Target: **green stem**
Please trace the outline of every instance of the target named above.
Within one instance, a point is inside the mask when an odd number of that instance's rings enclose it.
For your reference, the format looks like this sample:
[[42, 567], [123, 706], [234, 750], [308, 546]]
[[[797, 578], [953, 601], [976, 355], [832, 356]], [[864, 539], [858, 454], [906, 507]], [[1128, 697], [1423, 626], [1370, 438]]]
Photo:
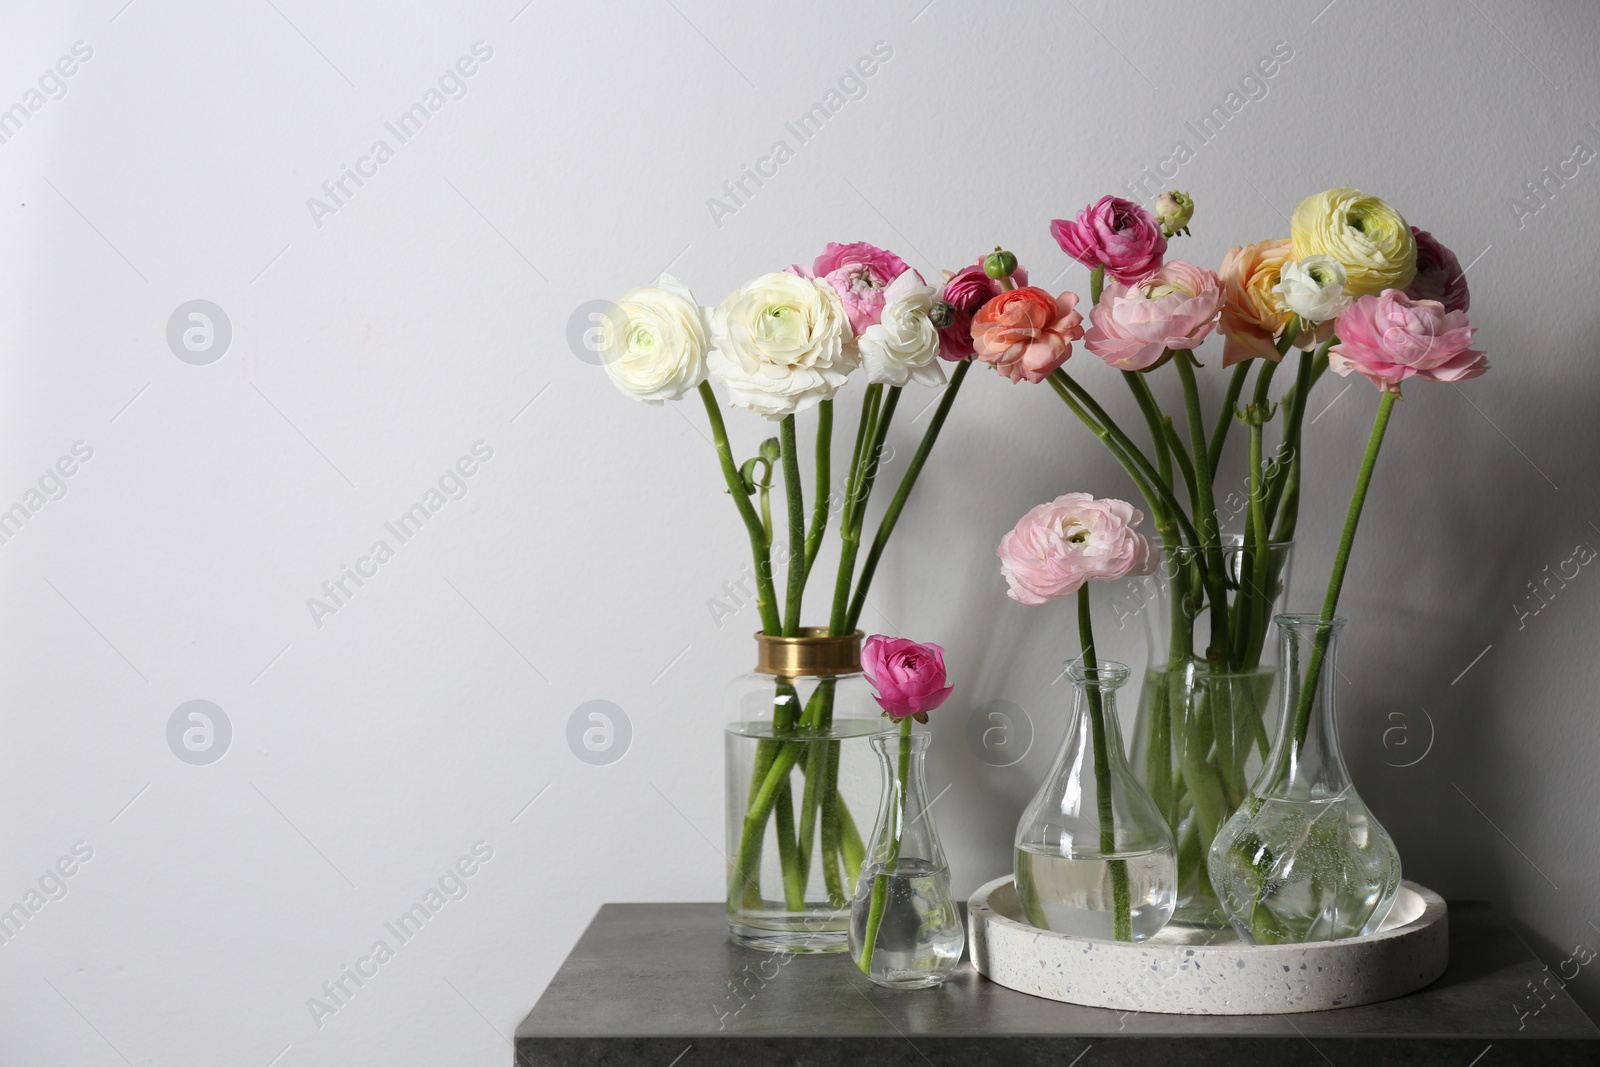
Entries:
[[[1385, 390], [1382, 395], [1352, 496], [1320, 617], [1324, 623], [1334, 618], [1355, 535], [1380, 449], [1398, 392]], [[1311, 654], [1301, 686], [1294, 725], [1294, 749], [1297, 753], [1304, 741], [1322, 664], [1330, 638], [1330, 631], [1325, 627], [1318, 627]]]
[[914, 719], [907, 717], [900, 721], [895, 793], [888, 807], [892, 824], [885, 829], [891, 834], [884, 864], [874, 876], [871, 891], [869, 909], [862, 941], [862, 948], [858, 966], [862, 973], [870, 976], [875, 946], [887, 900], [888, 881], [897, 869], [903, 829], [911, 752], [911, 730]]
[[726, 430], [715, 395], [708, 381], [700, 384], [699, 391], [707, 412], [725, 481], [746, 526], [755, 563], [757, 590], [757, 606], [764, 633], [778, 636], [783, 630], [777, 611], [770, 556], [770, 544], [763, 531], [762, 524], [746, 494], [742, 477], [734, 461]]
[[840, 754], [840, 742], [835, 739], [821, 743], [825, 750], [823, 773], [824, 784], [821, 800], [821, 863], [830, 907], [837, 909], [844, 908], [848, 900], [840, 868], [841, 842], [840, 810], [842, 802], [838, 794], [838, 778]]
[[[1198, 495], [1195, 520], [1200, 532], [1197, 544], [1207, 556], [1206, 579], [1212, 624], [1207, 660], [1215, 667], [1223, 663], [1228, 645], [1227, 607], [1224, 580], [1224, 564], [1210, 478], [1196, 476]], [[1182, 383], [1194, 462], [1198, 476], [1209, 461], [1208, 447], [1203, 427], [1192, 352], [1177, 351], [1173, 356]]]
[[[1171, 457], [1163, 425], [1164, 416], [1143, 375], [1132, 371], [1123, 371], [1122, 376], [1133, 394], [1146, 422], [1156, 460], [1157, 474], [1161, 482], [1169, 486], [1173, 485], [1171, 474]], [[1162, 522], [1162, 508], [1157, 508], [1154, 502], [1150, 502], [1152, 507], [1153, 517], [1158, 527]]]
[[822, 542], [830, 510], [831, 474], [831, 444], [833, 417], [833, 403], [832, 398], [819, 402], [816, 434], [814, 499], [811, 525], [806, 535], [804, 565], [802, 584], [808, 579]]
[[1245, 547], [1242, 554], [1239, 587], [1236, 592], [1232, 623], [1232, 645], [1230, 660], [1234, 670], [1241, 670], [1256, 627], [1256, 616], [1265, 597], [1268, 530], [1263, 483], [1262, 460], [1264, 425], [1270, 400], [1270, 382], [1279, 364], [1267, 362], [1257, 376], [1253, 400], [1245, 414], [1248, 428], [1248, 508]]
[[779, 447], [784, 455], [784, 492], [789, 500], [789, 594], [784, 600], [784, 637], [796, 637], [800, 631], [800, 601], [805, 595], [805, 486], [800, 485], [800, 449], [795, 443], [795, 417], [787, 413], [778, 425]]
[[1162, 415], [1162, 430], [1168, 444], [1169, 451], [1176, 461], [1183, 479], [1191, 508], [1195, 508], [1198, 497], [1197, 476], [1191, 460], [1178, 435], [1171, 417]]
[[795, 832], [792, 791], [789, 781], [785, 777], [776, 794], [772, 818], [776, 825], [777, 847], [782, 874], [786, 909], [792, 912], [802, 911], [804, 907], [804, 876], [798, 864], [798, 853]]
[[1235, 408], [1252, 364], [1256, 360], [1246, 360], [1236, 365], [1228, 385], [1226, 394], [1212, 433], [1208, 450], [1208, 467], [1210, 475], [1214, 481], [1228, 434], [1234, 421]]
[[1297, 523], [1302, 473], [1302, 441], [1304, 416], [1310, 393], [1328, 366], [1327, 350], [1338, 340], [1332, 336], [1315, 353], [1302, 353], [1297, 372], [1297, 380], [1291, 391], [1286, 415], [1283, 449], [1289, 454], [1289, 464], [1286, 471], [1280, 467], [1271, 480], [1267, 496], [1267, 513], [1269, 517], [1277, 516], [1273, 539], [1281, 542], [1293, 539]]
[[805, 514], [794, 415], [790, 414], [782, 419], [780, 426], [780, 444], [788, 509], [788, 540], [787, 590], [784, 620], [784, 636], [798, 636], [805, 577]]
[[1100, 852], [1107, 862], [1113, 889], [1113, 936], [1116, 940], [1131, 941], [1131, 906], [1128, 871], [1124, 860], [1115, 858], [1116, 847], [1109, 753], [1096, 655], [1091, 623], [1089, 584], [1080, 585], [1077, 596], [1079, 630], [1085, 678], [1085, 694], [1088, 699], [1096, 781]]
[[903, 509], [939, 434], [964, 380], [972, 365], [968, 359], [957, 366], [949, 385], [945, 389], [931, 421], [880, 523], [872, 545], [855, 584], [855, 592], [850, 604], [842, 632], [849, 633], [857, 627], [876, 568]]
[[1252, 640], [1257, 630], [1257, 615], [1268, 600], [1267, 577], [1269, 557], [1267, 524], [1262, 474], [1263, 426], [1257, 423], [1249, 426], [1249, 521], [1247, 527], [1247, 551], [1242, 559], [1240, 588], [1236, 594], [1234, 626], [1235, 641], [1234, 664], [1236, 669], [1242, 670]]
[[841, 800], [838, 807], [840, 846], [841, 858], [844, 868], [845, 883], [853, 890], [859, 876], [859, 871], [865, 857], [865, 846], [860, 833], [848, 808]]
[[1199, 544], [1199, 536], [1186, 514], [1171, 493], [1170, 486], [1160, 480], [1160, 474], [1126, 434], [1084, 388], [1062, 369], [1058, 369], [1048, 377], [1057, 392], [1079, 418], [1105, 443], [1140, 488], [1154, 513], [1157, 509], [1156, 501], [1169, 510], [1182, 528], [1186, 537]]
[[864, 392], [850, 466], [847, 473], [846, 495], [841, 512], [841, 535], [848, 529], [857, 493], [863, 453], [872, 436], [882, 389], [882, 384], [869, 384]]
[[1091, 306], [1098, 305], [1103, 291], [1105, 270], [1103, 264], [1093, 268], [1090, 277], [1090, 284]]
[[875, 404], [866, 444], [859, 459], [857, 475], [852, 479], [854, 484], [853, 498], [846, 508], [847, 519], [841, 531], [841, 555], [830, 622], [830, 633], [837, 636], [849, 633], [848, 620], [849, 596], [860, 546], [862, 526], [889, 428], [902, 391], [900, 387], [891, 387], [879, 410]]

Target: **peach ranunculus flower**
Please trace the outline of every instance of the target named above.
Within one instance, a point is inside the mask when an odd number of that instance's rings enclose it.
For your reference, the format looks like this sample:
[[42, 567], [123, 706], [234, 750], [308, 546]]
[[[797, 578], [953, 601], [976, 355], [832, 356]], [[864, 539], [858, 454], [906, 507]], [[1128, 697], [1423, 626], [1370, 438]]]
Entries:
[[[1280, 271], [1292, 258], [1292, 242], [1285, 238], [1232, 247], [1225, 256], [1219, 272], [1223, 295], [1223, 305], [1217, 330], [1226, 337], [1223, 352], [1223, 366], [1228, 367], [1252, 358], [1280, 361], [1276, 345], [1292, 317], [1275, 291], [1281, 280]], [[1309, 349], [1331, 336], [1332, 324], [1327, 323], [1315, 330], [1303, 326], [1293, 344], [1302, 349]]]
[[1089, 581], [1106, 581], [1152, 573], [1160, 559], [1160, 549], [1134, 528], [1144, 519], [1141, 510], [1119, 499], [1097, 499], [1086, 493], [1069, 493], [1029, 510], [1001, 540], [997, 550], [1010, 598], [1027, 605], [1041, 605], [1049, 599], [1071, 595]]
[[1329, 369], [1342, 376], [1357, 372], [1384, 391], [1399, 394], [1403, 381], [1414, 377], [1437, 382], [1457, 382], [1482, 375], [1490, 367], [1484, 353], [1470, 347], [1475, 329], [1469, 325], [1465, 311], [1447, 311], [1444, 304], [1433, 300], [1414, 300], [1398, 290], [1390, 289], [1377, 296], [1364, 295], [1344, 310], [1336, 321], [1339, 340], [1329, 351]]
[[1193, 349], [1213, 330], [1223, 300], [1218, 276], [1209, 269], [1183, 261], [1171, 261], [1132, 287], [1116, 282], [1107, 283], [1099, 303], [1089, 313], [1091, 325], [1084, 337], [1086, 347], [1110, 366], [1119, 370], [1144, 371], [1161, 363], [1169, 350]]
[[972, 335], [976, 359], [991, 364], [1014, 383], [1024, 380], [1037, 384], [1062, 365], [1071, 354], [1072, 342], [1084, 336], [1081, 314], [1076, 311], [1077, 293], [1065, 292], [1053, 297], [1045, 290], [1034, 287], [1024, 287], [1001, 293], [983, 305], [972, 320]]

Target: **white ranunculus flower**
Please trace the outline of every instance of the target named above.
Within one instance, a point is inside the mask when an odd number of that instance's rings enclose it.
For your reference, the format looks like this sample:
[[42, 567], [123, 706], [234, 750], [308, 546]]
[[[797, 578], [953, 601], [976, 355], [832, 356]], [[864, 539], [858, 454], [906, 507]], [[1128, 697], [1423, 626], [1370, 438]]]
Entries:
[[689, 289], [669, 275], [662, 274], [657, 286], [634, 289], [619, 296], [600, 323], [600, 351], [610, 380], [625, 394], [652, 404], [679, 399], [706, 379], [707, 371], [708, 333], [704, 310], [695, 301]]
[[885, 289], [880, 322], [869, 326], [860, 336], [857, 342], [862, 364], [869, 382], [903, 387], [909, 381], [935, 386], [945, 383], [944, 373], [938, 363], [939, 335], [930, 318], [936, 290], [922, 283], [914, 271], [906, 270]]
[[1296, 314], [1306, 323], [1313, 324], [1333, 321], [1352, 300], [1346, 290], [1347, 277], [1345, 268], [1339, 261], [1327, 254], [1313, 254], [1284, 264], [1280, 271], [1280, 282], [1273, 289], [1283, 310]]
[[827, 282], [778, 271], [754, 279], [728, 295], [710, 314], [714, 348], [708, 357], [709, 373], [727, 388], [732, 402], [772, 419], [780, 419], [832, 397], [859, 362], [847, 315], [837, 293]]

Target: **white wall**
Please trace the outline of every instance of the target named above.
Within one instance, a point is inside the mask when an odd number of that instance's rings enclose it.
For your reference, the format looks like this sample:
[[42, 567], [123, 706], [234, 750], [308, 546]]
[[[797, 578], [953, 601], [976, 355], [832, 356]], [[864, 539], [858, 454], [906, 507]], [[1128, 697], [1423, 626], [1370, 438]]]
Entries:
[[[705, 300], [840, 239], [886, 244], [930, 275], [1004, 242], [1043, 280], [1084, 290], [1046, 225], [1153, 166], [1281, 40], [1294, 56], [1175, 178], [1201, 205], [1182, 256], [1215, 265], [1229, 244], [1280, 235], [1297, 198], [1339, 183], [1382, 194], [1472, 262], [1473, 316], [1496, 369], [1468, 386], [1410, 386], [1392, 427], [1346, 594], [1344, 741], [1359, 787], [1400, 843], [1408, 874], [1454, 897], [1491, 897], [1553, 967], [1597, 932], [1595, 630], [1600, 584], [1587, 570], [1519, 626], [1525, 585], [1599, 537], [1594, 164], [1517, 216], [1525, 184], [1600, 141], [1595, 12], [1583, 3], [1336, 3], [814, 4], [775, 17], [764, 6], [689, 0], [620, 4], [117, 0], [46, 6], [9, 2], [0, 27], [0, 107], [9, 107], [80, 40], [93, 54], [0, 148], [0, 506], [10, 506], [80, 440], [93, 455], [0, 551], [0, 907], [19, 901], [77, 841], [93, 854], [0, 950], [0, 1060], [8, 1064], [507, 1063], [507, 1039], [601, 901], [716, 899], [721, 881], [720, 686], [752, 663], [753, 610], [716, 627], [706, 602], [738, 573], [744, 548], [694, 405], [656, 410], [626, 402], [568, 340], [575, 311], [671, 267]], [[1010, 829], [1060, 730], [1062, 692], [1049, 686], [1073, 632], [1069, 608], [1024, 609], [1006, 600], [992, 555], [996, 538], [1024, 508], [1064, 490], [1131, 493], [1121, 474], [1047, 392], [976, 370], [880, 575], [868, 624], [947, 644], [959, 695], [937, 718], [931, 771], [960, 892], [1008, 868]], [[1376, 396], [1359, 381], [1315, 423], [1296, 607], [1314, 606]], [[481, 440], [493, 458], [335, 614], [315, 625], [306, 603]], [[438, 915], [318, 1028], [306, 1004], [480, 840], [493, 852]], [[995, 698], [1015, 701], [1040, 728], [1033, 754], [1007, 771], [980, 764], [962, 736], [969, 711]], [[565, 742], [569, 715], [596, 698], [626, 710], [632, 747], [609, 767], [580, 763]], [[176, 708], [198, 698], [223, 708], [233, 733], [224, 758], [204, 767], [176, 759], [166, 731]], [[209, 366], [180, 362], [165, 339], [169, 316], [195, 298], [225, 310], [232, 344]], [[894, 55], [809, 144], [785, 130], [880, 40]], [[480, 40], [493, 53], [407, 144], [385, 129]], [[731, 216], [714, 221], [706, 201], [782, 138], [796, 156]], [[335, 212], [315, 220], [306, 203], [381, 137], [397, 149]], [[1134, 410], [1112, 375], [1081, 352], [1072, 365], [1130, 422]], [[732, 431], [747, 452], [767, 427], [739, 414]], [[1105, 621], [1103, 640], [1137, 661], [1143, 649]], [[1586, 970], [1574, 990], [1600, 1008], [1600, 981]], [[904, 455], [915, 442], [909, 416], [891, 438]]]

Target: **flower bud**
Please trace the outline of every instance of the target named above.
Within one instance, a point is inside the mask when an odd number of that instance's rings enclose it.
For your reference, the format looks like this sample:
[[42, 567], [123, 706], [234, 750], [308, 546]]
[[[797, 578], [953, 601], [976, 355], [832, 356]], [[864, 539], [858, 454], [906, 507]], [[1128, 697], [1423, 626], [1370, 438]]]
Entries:
[[1163, 235], [1170, 238], [1180, 234], [1188, 235], [1188, 224], [1194, 211], [1194, 202], [1188, 194], [1173, 190], [1161, 194], [1157, 201], [1156, 216], [1162, 228]]
[[760, 458], [770, 463], [774, 463], [780, 458], [781, 452], [779, 439], [774, 437], [763, 440], [760, 445], [758, 454]]
[[954, 321], [956, 308], [946, 300], [935, 300], [929, 312], [929, 318], [933, 326], [937, 329], [943, 329], [951, 325]]
[[985, 273], [990, 279], [1001, 280], [1008, 278], [1016, 271], [1018, 266], [1016, 257], [1008, 251], [997, 248], [994, 252], [986, 256], [983, 264]]

